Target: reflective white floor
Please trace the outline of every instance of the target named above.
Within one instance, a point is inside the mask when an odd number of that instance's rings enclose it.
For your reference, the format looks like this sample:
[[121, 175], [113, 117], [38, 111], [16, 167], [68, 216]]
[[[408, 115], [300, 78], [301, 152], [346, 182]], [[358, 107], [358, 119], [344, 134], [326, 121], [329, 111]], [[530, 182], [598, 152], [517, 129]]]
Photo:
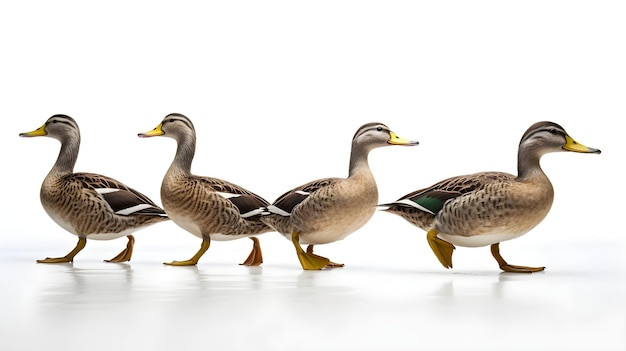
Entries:
[[[526, 275], [500, 273], [492, 262], [457, 268], [447, 270], [434, 266], [394, 266], [392, 262], [373, 265], [356, 259], [344, 268], [317, 272], [302, 272], [293, 257], [279, 261], [267, 259], [263, 267], [244, 267], [222, 260], [210, 250], [197, 267], [169, 267], [161, 265], [157, 252], [144, 254], [129, 264], [109, 264], [101, 262], [97, 256], [116, 253], [98, 251], [96, 243], [73, 264], [46, 265], [33, 262], [39, 251], [2, 250], [0, 269], [4, 285], [0, 292], [0, 342], [2, 350], [65, 350], [69, 349], [112, 350], [128, 349], [163, 350], [209, 349], [218, 350], [449, 350], [469, 349], [486, 350], [624, 350], [626, 323], [626, 274], [623, 243], [570, 245], [566, 248], [548, 242], [534, 257], [549, 257], [548, 252], [558, 252], [561, 263], [542, 273]], [[603, 253], [594, 257], [589, 251]]]

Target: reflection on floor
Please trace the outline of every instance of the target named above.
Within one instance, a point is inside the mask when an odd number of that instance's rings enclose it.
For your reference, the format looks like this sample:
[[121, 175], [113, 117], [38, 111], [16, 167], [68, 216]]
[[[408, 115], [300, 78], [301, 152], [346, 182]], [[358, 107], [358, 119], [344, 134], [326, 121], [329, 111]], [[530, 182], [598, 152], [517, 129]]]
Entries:
[[78, 263], [53, 265], [35, 264], [31, 257], [2, 257], [0, 269], [4, 284], [0, 292], [0, 348], [4, 350], [64, 350], [68, 348], [96, 350], [135, 348], [154, 350], [214, 349], [225, 350], [431, 350], [479, 349], [486, 350], [625, 350], [626, 279], [622, 247], [616, 246], [606, 255], [614, 257], [614, 264], [594, 267], [592, 262], [580, 261], [574, 252], [566, 270], [553, 270], [532, 274], [500, 273], [493, 265], [477, 272], [462, 268], [422, 270], [417, 267], [392, 268], [387, 266], [350, 265], [344, 268], [317, 272], [302, 272], [295, 262], [248, 267], [222, 263], [203, 264], [193, 267], [165, 267], [157, 261], [109, 265], [84, 256]]

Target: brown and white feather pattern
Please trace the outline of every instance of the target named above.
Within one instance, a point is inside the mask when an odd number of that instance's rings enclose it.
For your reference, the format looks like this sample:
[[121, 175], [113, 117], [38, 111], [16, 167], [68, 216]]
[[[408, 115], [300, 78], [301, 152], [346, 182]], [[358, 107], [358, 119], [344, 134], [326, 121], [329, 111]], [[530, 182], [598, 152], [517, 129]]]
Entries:
[[[439, 182], [429, 187], [412, 192], [402, 197], [393, 203], [389, 204], [381, 205], [387, 212], [391, 212], [399, 215], [411, 223], [425, 230], [431, 229], [436, 217], [447, 203], [452, 200], [485, 188], [486, 185], [493, 182], [500, 182], [509, 180], [513, 176], [509, 174], [497, 172], [486, 172], [476, 174], [452, 177]], [[419, 198], [435, 198], [441, 202], [438, 206], [429, 206], [426, 208], [419, 206]], [[456, 214], [462, 215], [457, 204]], [[465, 203], [472, 200], [460, 200], [460, 203]], [[484, 201], [480, 201], [481, 205]]]
[[139, 228], [167, 220], [165, 212], [144, 195], [111, 178], [101, 175], [86, 173], [74, 173], [46, 178], [41, 189], [40, 196], [42, 204], [47, 213], [64, 228], [76, 235], [93, 239], [108, 239], [127, 235]]
[[537, 225], [549, 212], [553, 199], [553, 189], [549, 181], [544, 182], [540, 181], [516, 182], [513, 174], [492, 172], [478, 174], [474, 177], [467, 177], [480, 181], [480, 187], [471, 192], [452, 199], [446, 204], [445, 210], [440, 212], [436, 218], [434, 226], [440, 233], [470, 237], [485, 234], [499, 234], [517, 236], [524, 234]]
[[[515, 175], [499, 172], [486, 172], [449, 178], [430, 187], [408, 194], [389, 206], [386, 211], [394, 213], [424, 230], [434, 229], [438, 231], [440, 236], [453, 243], [462, 246], [481, 246], [486, 244], [479, 240], [474, 244], [469, 240], [461, 239], [486, 235], [502, 235], [506, 238], [513, 238], [524, 234], [541, 222], [550, 210], [554, 194], [552, 186], [547, 179], [536, 179], [517, 183]], [[433, 191], [444, 191], [453, 195], [442, 204], [441, 210], [433, 214], [408, 205], [403, 200], [427, 195]]]
[[270, 204], [261, 197], [234, 184], [219, 179], [192, 175], [179, 172], [170, 172], [164, 179], [161, 189], [161, 196], [164, 207], [171, 219], [182, 227], [198, 237], [209, 236], [215, 240], [230, 240], [271, 231], [272, 230], [259, 220], [263, 209]]
[[261, 219], [289, 239], [293, 231], [298, 231], [300, 235], [300, 243], [305, 244], [324, 244], [340, 240], [361, 227], [369, 220], [375, 211], [378, 198], [376, 183], [371, 175], [361, 174], [346, 179], [340, 178], [328, 178], [312, 182], [291, 190], [283, 195], [268, 208], [270, 215], [264, 216]]
[[192, 121], [182, 114], [174, 113], [168, 115], [155, 130], [155, 134], [143, 133], [139, 135], [144, 137], [161, 135], [175, 139], [177, 143], [177, 150], [173, 161], [163, 179], [161, 190], [161, 199], [164, 208], [170, 218], [178, 225], [195, 236], [205, 239], [218, 240], [231, 240], [272, 231], [273, 230], [258, 219], [269, 203], [261, 197], [237, 185], [220, 179], [195, 175], [191, 173], [191, 166], [194, 158], [196, 146], [196, 133]]
[[301, 244], [327, 244], [344, 238], [366, 224], [375, 211], [378, 199], [378, 192], [376, 183], [368, 163], [368, 154], [372, 149], [387, 145], [392, 133], [388, 127], [380, 123], [367, 123], [358, 129], [352, 140], [352, 151], [350, 156], [349, 173], [348, 178], [327, 178], [310, 182], [287, 192], [277, 199], [268, 209], [270, 214], [260, 219], [266, 223], [290, 240], [293, 232], [298, 232]]
[[[532, 125], [521, 138], [518, 151], [518, 176], [500, 172], [485, 172], [449, 178], [430, 187], [413, 192], [390, 204], [382, 205], [389, 212], [395, 213], [415, 225], [425, 230], [435, 229], [441, 238], [453, 244], [461, 246], [485, 246], [518, 237], [529, 231], [541, 222], [549, 212], [553, 202], [554, 192], [551, 182], [540, 167], [540, 157], [549, 152], [572, 151], [600, 154], [600, 150], [584, 147], [573, 141], [561, 126], [552, 122], [539, 122]], [[424, 210], [425, 205], [431, 209]]]
[[80, 130], [74, 119], [65, 115], [54, 115], [48, 119], [44, 125], [36, 131], [19, 134], [24, 137], [45, 136], [60, 140], [61, 148], [57, 160], [45, 179], [40, 190], [40, 199], [45, 210], [54, 221], [68, 231], [82, 238], [107, 240], [125, 236], [143, 227], [159, 222], [168, 220], [165, 212], [144, 195], [111, 178], [102, 175], [89, 173], [72, 173], [77, 159], [80, 146]]

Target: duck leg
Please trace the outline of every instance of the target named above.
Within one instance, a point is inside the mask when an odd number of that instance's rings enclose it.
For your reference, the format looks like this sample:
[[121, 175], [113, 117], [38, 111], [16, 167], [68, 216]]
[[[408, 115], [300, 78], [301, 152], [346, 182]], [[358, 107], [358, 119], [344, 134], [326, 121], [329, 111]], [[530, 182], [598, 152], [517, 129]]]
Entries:
[[297, 255], [303, 269], [306, 270], [320, 270], [324, 268], [329, 264], [330, 264], [330, 260], [327, 258], [313, 254], [308, 253], [303, 250], [299, 243], [299, 232], [295, 231], [292, 234], [292, 241], [296, 249]]
[[544, 267], [533, 267], [513, 265], [508, 264], [502, 257], [499, 252], [499, 243], [491, 244], [491, 251], [493, 256], [496, 260], [498, 262], [499, 266], [502, 270], [506, 272], [519, 273], [530, 273], [542, 271], [546, 268]]
[[105, 262], [121, 263], [130, 261], [133, 252], [133, 248], [135, 240], [133, 236], [128, 234], [127, 239], [128, 237], [128, 242], [126, 248], [113, 258], [109, 260], [105, 260]]
[[253, 242], [253, 246], [252, 250], [246, 260], [242, 263], [239, 265], [252, 266], [260, 266], [263, 262], [262, 252], [261, 249], [259, 239], [255, 237], [250, 237], [250, 238]]
[[73, 250], [65, 256], [63, 257], [53, 258], [49, 258], [38, 260], [36, 261], [39, 263], [64, 263], [73, 262], [73, 259], [77, 253], [81, 251], [86, 245], [86, 238], [80, 237], [77, 244]]
[[182, 261], [173, 261], [168, 263], [164, 263], [165, 265], [178, 266], [185, 266], [196, 265], [198, 262], [201, 256], [209, 249], [210, 245], [210, 237], [205, 237], [202, 242], [201, 247], [199, 250], [191, 259]]
[[[343, 264], [339, 263], [335, 263], [331, 261], [327, 264], [326, 268], [340, 268], [346, 266]], [[307, 254], [309, 254], [317, 257], [324, 258], [324, 257], [317, 255], [316, 256], [313, 252], [313, 249], [314, 245], [312, 244], [307, 246], [307, 251], [306, 249]]]
[[429, 245], [436, 256], [442, 265], [446, 268], [452, 268], [452, 255], [455, 248], [452, 244], [448, 242], [437, 237], [438, 232], [434, 229], [430, 229], [427, 234], [427, 238]]

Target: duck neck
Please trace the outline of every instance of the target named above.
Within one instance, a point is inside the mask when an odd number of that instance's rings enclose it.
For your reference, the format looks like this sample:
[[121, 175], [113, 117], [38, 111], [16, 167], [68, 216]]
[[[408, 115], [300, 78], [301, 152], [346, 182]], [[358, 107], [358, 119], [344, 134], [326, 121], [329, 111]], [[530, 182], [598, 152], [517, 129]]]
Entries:
[[349, 171], [349, 178], [361, 175], [367, 175], [371, 176], [371, 171], [369, 167], [368, 159], [369, 149], [367, 149], [353, 145], [352, 147], [350, 160]]
[[177, 140], [177, 149], [175, 157], [170, 167], [169, 172], [174, 172], [178, 173], [191, 174], [191, 167], [195, 152], [196, 141], [195, 136], [191, 135], [186, 135]]
[[49, 175], [61, 175], [73, 173], [73, 170], [78, 156], [80, 144], [80, 137], [74, 138], [67, 137], [61, 140], [61, 148], [57, 159], [54, 165], [49, 174]]
[[541, 168], [540, 163], [541, 154], [534, 152], [530, 152], [530, 150], [520, 150], [518, 153], [518, 175], [517, 179], [521, 181], [530, 180], [545, 180], [549, 182], [547, 177]]

